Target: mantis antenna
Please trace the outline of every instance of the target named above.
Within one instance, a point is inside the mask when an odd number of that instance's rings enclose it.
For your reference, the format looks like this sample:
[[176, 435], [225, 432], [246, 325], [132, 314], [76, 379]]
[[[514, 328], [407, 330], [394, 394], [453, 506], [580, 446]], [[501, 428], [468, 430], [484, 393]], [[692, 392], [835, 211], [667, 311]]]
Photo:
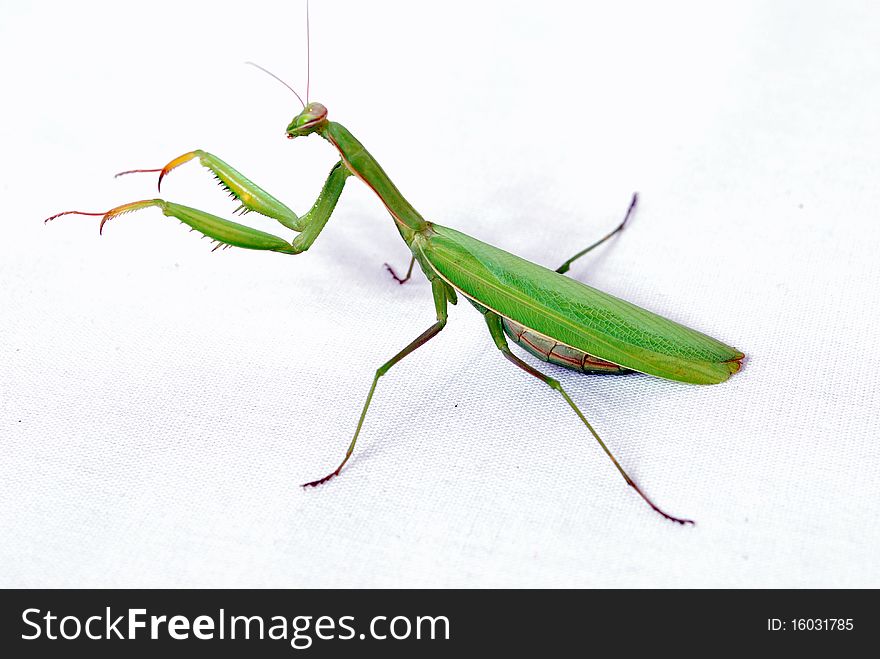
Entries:
[[310, 31], [309, 8], [309, 4], [308, 0], [306, 1], [307, 16], [307, 77], [306, 100], [307, 104], [309, 102], [310, 88]]
[[244, 62], [245, 64], [253, 66], [274, 78], [294, 93], [304, 108], [308, 104], [310, 92], [310, 31], [309, 8], [309, 2], [306, 0], [307, 52], [307, 76], [306, 101], [304, 102], [298, 93], [287, 83], [278, 76], [259, 65], [251, 61]]
[[300, 96], [291, 86], [276, 75], [263, 67], [251, 61], [246, 61], [245, 64], [253, 66], [258, 69], [262, 71], [275, 79], [286, 87], [292, 92], [294, 93], [305, 109], [306, 104]]

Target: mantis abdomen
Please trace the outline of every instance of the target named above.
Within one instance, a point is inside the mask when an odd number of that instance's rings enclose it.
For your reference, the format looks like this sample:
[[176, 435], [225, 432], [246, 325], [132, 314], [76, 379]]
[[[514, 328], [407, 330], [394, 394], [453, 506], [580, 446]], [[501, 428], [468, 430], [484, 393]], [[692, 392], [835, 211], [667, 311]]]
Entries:
[[616, 364], [600, 359], [585, 352], [557, 341], [507, 318], [502, 318], [503, 329], [510, 339], [525, 350], [541, 360], [584, 373], [611, 374], [625, 374], [634, 372]]

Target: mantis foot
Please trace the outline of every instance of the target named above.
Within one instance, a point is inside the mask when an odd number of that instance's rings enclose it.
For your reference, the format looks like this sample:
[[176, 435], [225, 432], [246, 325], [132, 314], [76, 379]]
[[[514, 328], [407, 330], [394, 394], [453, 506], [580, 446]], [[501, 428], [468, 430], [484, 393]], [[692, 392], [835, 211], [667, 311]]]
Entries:
[[654, 504], [640, 489], [633, 481], [627, 479], [628, 484], [635, 489], [638, 494], [647, 502], [652, 509], [668, 520], [684, 525], [688, 525], [695, 526], [695, 521], [688, 519], [675, 517], [667, 513]]
[[408, 281], [411, 277], [411, 270], [405, 277], [401, 278], [395, 271], [387, 262], [382, 265], [386, 268], [393, 278], [395, 280], [401, 285]]
[[339, 474], [341, 470], [341, 466], [335, 470], [335, 471], [320, 479], [310, 482], [305, 483], [301, 487], [305, 488], [308, 487], [316, 487], [325, 483], [333, 478]]
[[415, 257], [413, 256], [408, 267], [408, 269], [405, 276], [401, 278], [395, 271], [388, 263], [383, 263], [384, 267], [388, 270], [392, 277], [401, 285], [408, 281], [411, 278], [415, 261]]

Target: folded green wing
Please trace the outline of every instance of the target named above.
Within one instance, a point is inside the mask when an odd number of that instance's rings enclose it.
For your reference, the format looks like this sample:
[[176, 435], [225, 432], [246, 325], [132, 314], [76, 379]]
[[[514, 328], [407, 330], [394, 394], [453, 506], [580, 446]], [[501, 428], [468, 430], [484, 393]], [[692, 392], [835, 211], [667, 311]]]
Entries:
[[558, 341], [624, 367], [659, 377], [691, 383], [710, 384], [722, 382], [739, 370], [743, 353], [717, 340], [615, 297], [446, 227], [432, 225], [433, 233], [417, 240], [418, 247], [439, 275], [470, 298], [500, 314]]

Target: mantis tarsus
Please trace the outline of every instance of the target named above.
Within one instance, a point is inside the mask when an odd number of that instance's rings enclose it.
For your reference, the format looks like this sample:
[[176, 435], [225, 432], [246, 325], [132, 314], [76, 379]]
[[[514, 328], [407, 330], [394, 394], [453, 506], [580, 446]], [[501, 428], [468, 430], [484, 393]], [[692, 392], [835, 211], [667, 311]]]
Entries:
[[46, 221], [68, 214], [101, 216], [100, 231], [108, 220], [136, 210], [155, 207], [217, 242], [217, 248], [230, 246], [292, 254], [304, 252], [312, 245], [331, 216], [348, 178], [353, 175], [368, 185], [383, 202], [413, 256], [406, 275], [401, 278], [386, 264], [393, 277], [401, 284], [409, 279], [416, 262], [431, 285], [437, 321], [376, 371], [352, 439], [340, 465], [323, 478], [304, 484], [315, 487], [338, 475], [353, 452], [379, 379], [400, 361], [441, 332], [447, 321], [447, 303], [456, 304], [460, 293], [483, 315], [490, 335], [499, 352], [512, 363], [561, 394], [629, 484], [657, 513], [682, 525], [693, 521], [669, 515], [653, 503], [628, 475], [559, 382], [533, 367], [509, 350], [508, 338], [542, 360], [585, 373], [622, 374], [640, 372], [667, 379], [698, 384], [722, 383], [741, 368], [743, 353], [717, 340], [564, 276], [571, 264], [621, 230], [636, 206], [635, 194], [622, 224], [606, 236], [573, 256], [554, 271], [525, 260], [449, 228], [425, 220], [401, 194], [380, 165], [345, 127], [328, 119], [327, 107], [308, 100], [308, 92], [302, 110], [287, 126], [286, 135], [291, 139], [317, 133], [338, 150], [339, 156], [311, 209], [301, 217], [219, 158], [199, 149], [179, 156], [160, 169], [123, 171], [159, 173], [159, 190], [165, 175], [190, 160], [198, 160], [240, 204], [236, 210], [242, 215], [253, 211], [275, 220], [298, 235], [290, 242], [271, 234], [199, 210], [156, 198], [126, 204], [102, 213], [68, 211], [51, 216]]

